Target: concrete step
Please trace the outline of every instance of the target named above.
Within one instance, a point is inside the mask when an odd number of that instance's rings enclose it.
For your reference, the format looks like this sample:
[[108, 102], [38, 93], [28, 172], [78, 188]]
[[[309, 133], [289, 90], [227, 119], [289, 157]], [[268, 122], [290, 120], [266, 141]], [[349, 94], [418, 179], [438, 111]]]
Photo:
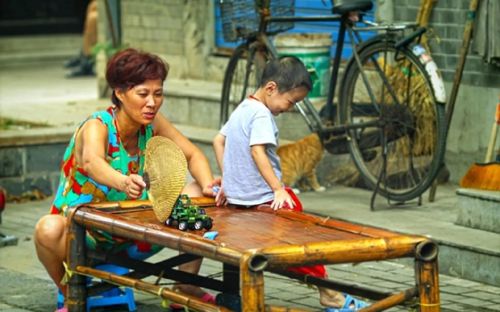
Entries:
[[[457, 190], [458, 202], [458, 213], [455, 224], [491, 232], [500, 233], [500, 191], [490, 191], [461, 188]], [[500, 246], [500, 237], [498, 243]]]
[[57, 62], [61, 63], [66, 60], [78, 54], [82, 46], [82, 36], [75, 34], [65, 34], [61, 35], [50, 35], [28, 36], [0, 37], [0, 67], [15, 67], [25, 65], [30, 66], [37, 63]]

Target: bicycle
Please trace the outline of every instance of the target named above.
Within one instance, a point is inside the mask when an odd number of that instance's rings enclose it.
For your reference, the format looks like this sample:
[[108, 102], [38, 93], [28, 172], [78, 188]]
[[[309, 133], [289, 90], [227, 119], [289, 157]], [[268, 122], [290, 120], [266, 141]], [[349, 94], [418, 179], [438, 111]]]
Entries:
[[[333, 61], [326, 105], [319, 112], [307, 98], [295, 105], [312, 132], [317, 132], [328, 151], [333, 154], [349, 152], [360, 174], [368, 186], [374, 190], [371, 207], [377, 192], [389, 200], [404, 202], [421, 196], [431, 185], [443, 163], [445, 148], [445, 127], [444, 112], [445, 94], [443, 82], [435, 63], [419, 42], [426, 29], [415, 24], [405, 23], [383, 25], [363, 20], [363, 14], [372, 8], [372, 1], [332, 2], [332, 15], [322, 16], [293, 16], [294, 1], [289, 0], [271, 1], [220, 0], [224, 36], [227, 41], [244, 40], [231, 55], [225, 73], [221, 101], [220, 121], [222, 126], [228, 119], [229, 111], [255, 90], [262, 68], [268, 59], [280, 57], [270, 37], [290, 28], [290, 23], [298, 21], [318, 22], [333, 21], [340, 22]], [[347, 61], [338, 92], [338, 100], [334, 103], [342, 50], [346, 33], [354, 44], [352, 57]], [[377, 31], [377, 35], [365, 41], [361, 40], [361, 31]], [[350, 21], [351, 12], [358, 12], [360, 19], [356, 22]]]

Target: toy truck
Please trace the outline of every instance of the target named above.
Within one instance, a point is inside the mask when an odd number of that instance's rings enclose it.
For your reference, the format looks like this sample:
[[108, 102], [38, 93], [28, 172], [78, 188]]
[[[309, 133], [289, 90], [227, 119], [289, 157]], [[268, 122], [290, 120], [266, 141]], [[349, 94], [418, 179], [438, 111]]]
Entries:
[[175, 204], [171, 214], [165, 222], [166, 225], [176, 227], [182, 231], [186, 231], [187, 229], [194, 230], [200, 230], [204, 228], [207, 230], [211, 229], [213, 224], [213, 220], [206, 214], [205, 209], [199, 207], [195, 205], [192, 205], [189, 196], [185, 194], [181, 194], [178, 198]]

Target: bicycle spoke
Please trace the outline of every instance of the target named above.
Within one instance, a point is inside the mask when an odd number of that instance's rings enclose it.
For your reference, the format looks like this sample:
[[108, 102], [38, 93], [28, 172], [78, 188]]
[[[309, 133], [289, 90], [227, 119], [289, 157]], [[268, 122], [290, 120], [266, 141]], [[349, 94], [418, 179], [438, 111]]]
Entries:
[[[396, 50], [390, 41], [381, 40], [360, 53], [348, 66], [342, 96], [343, 122], [355, 128], [349, 131], [350, 150], [357, 167], [370, 186], [377, 187], [382, 194], [393, 199], [402, 200], [415, 197], [428, 187], [437, 169], [440, 157], [436, 153], [441, 142], [438, 122], [442, 122], [442, 111], [438, 112], [429, 81], [424, 68], [408, 52]], [[381, 130], [382, 136], [376, 135]], [[385, 165], [383, 157], [387, 157]], [[356, 130], [356, 124], [361, 127]]]

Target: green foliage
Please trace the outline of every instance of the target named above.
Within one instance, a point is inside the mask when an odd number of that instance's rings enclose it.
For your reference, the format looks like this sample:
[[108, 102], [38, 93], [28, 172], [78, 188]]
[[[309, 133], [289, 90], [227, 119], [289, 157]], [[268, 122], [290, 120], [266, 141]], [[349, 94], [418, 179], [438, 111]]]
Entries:
[[96, 59], [95, 58], [99, 52], [104, 51], [106, 55], [107, 58], [109, 58], [116, 53], [124, 49], [128, 48], [128, 45], [119, 45], [116, 47], [113, 46], [112, 42], [108, 41], [106, 42], [100, 42], [93, 46], [92, 50], [91, 52], [94, 59]]

